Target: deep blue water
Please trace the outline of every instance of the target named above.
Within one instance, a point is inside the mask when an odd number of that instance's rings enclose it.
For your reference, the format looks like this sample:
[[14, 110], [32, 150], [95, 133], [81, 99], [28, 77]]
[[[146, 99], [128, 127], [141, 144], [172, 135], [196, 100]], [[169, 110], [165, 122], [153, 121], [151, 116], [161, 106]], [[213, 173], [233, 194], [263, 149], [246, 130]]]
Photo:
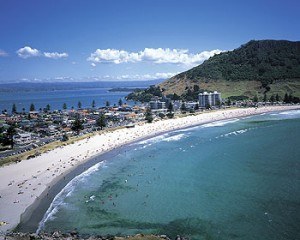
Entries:
[[188, 236], [192, 239], [260, 239], [268, 240], [281, 239], [300, 239], [299, 227], [300, 217], [300, 111], [290, 111], [278, 113], [267, 114], [241, 119], [233, 119], [204, 125], [188, 129], [176, 131], [130, 145], [127, 150], [114, 157], [96, 165], [74, 179], [57, 195], [40, 224], [40, 230], [52, 231], [58, 229], [64, 231], [69, 231], [75, 228], [82, 234], [118, 234], [123, 235], [141, 233], [167, 234], [173, 237], [178, 234]]
[[108, 90], [112, 88], [120, 87], [135, 88], [139, 87], [144, 88], [149, 86], [149, 85], [158, 83], [158, 81], [137, 81], [139, 82], [130, 81], [126, 82], [110, 82], [62, 83], [22, 83], [0, 84], [0, 111], [5, 109], [11, 112], [12, 106], [15, 103], [17, 107], [17, 111], [22, 112], [23, 107], [27, 112], [32, 102], [37, 110], [45, 108], [48, 103], [52, 110], [59, 110], [63, 108], [63, 103], [67, 103], [67, 108], [71, 109], [72, 105], [76, 110], [79, 100], [82, 104], [82, 108], [90, 108], [94, 99], [97, 107], [105, 106], [106, 101], [109, 101], [111, 105], [118, 104], [119, 99], [126, 103], [124, 97], [130, 93], [128, 92], [109, 92]]

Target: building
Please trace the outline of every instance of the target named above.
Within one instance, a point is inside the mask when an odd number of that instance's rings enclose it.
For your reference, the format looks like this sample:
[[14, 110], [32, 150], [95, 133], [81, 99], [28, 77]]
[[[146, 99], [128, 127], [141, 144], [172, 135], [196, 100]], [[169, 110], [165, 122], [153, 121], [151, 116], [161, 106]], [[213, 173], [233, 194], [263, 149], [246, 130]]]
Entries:
[[216, 91], [215, 91], [212, 93], [203, 92], [205, 93], [199, 93], [198, 97], [199, 99], [199, 107], [205, 108], [209, 106], [216, 106], [220, 104], [221, 102], [221, 93], [219, 93]]
[[32, 138], [32, 134], [30, 133], [18, 133], [17, 135], [13, 136], [13, 137], [15, 144], [21, 145], [28, 144], [31, 142]]
[[216, 106], [220, 105], [221, 101], [222, 103], [221, 97], [221, 93], [219, 93], [216, 91], [215, 91], [211, 94], [211, 98], [212, 102], [211, 106]]
[[150, 101], [149, 103], [150, 109], [164, 109], [166, 108], [166, 104], [165, 102], [157, 101]]

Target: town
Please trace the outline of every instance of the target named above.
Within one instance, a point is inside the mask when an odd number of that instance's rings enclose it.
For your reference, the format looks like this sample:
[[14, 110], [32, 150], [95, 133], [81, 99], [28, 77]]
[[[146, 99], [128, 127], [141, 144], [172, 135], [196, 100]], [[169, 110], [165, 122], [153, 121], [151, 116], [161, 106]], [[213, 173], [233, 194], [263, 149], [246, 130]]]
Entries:
[[[110, 102], [106, 102], [106, 106], [97, 108], [94, 100], [89, 108], [82, 108], [80, 101], [76, 109], [67, 109], [66, 104], [62, 105], [63, 110], [52, 110], [49, 104], [43, 109], [36, 110], [33, 103], [31, 104], [29, 113], [24, 111], [18, 112], [14, 103], [12, 107], [11, 113], [4, 109], [0, 115], [0, 158], [6, 157], [19, 154], [28, 151], [55, 141], [66, 141], [71, 137], [78, 136], [104, 129], [111, 129], [121, 127], [133, 127], [137, 124], [147, 122], [157, 121], [161, 119], [168, 118], [210, 110], [222, 108], [235, 107], [256, 107], [262, 105], [276, 104], [274, 102], [258, 102], [258, 100], [229, 102], [230, 100], [224, 101], [221, 97], [221, 93], [216, 91], [209, 93], [207, 92], [199, 93], [198, 97], [198, 101], [191, 101], [185, 102], [181, 100], [172, 100], [164, 96], [160, 97], [155, 96], [147, 103], [130, 106], [120, 99], [118, 105], [110, 106]], [[276, 101], [277, 105], [283, 102]]]

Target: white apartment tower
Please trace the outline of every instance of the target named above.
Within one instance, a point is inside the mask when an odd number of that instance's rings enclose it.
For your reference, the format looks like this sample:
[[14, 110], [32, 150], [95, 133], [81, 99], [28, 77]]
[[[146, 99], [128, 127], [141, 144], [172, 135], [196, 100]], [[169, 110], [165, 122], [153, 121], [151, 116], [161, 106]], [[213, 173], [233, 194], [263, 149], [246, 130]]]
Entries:
[[199, 105], [200, 107], [215, 106], [221, 103], [221, 93], [219, 93], [216, 91], [212, 92], [214, 93], [206, 93], [208, 92], [201, 93], [198, 95], [199, 101]]

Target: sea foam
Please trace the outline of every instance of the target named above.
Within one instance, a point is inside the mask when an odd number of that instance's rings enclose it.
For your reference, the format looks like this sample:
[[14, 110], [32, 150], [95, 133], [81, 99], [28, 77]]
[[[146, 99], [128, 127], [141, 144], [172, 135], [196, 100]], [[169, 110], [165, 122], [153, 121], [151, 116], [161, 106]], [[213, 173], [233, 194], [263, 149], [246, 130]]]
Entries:
[[203, 128], [212, 127], [216, 127], [223, 126], [227, 124], [232, 123], [239, 121], [239, 119], [235, 118], [227, 120], [216, 121], [211, 123], [203, 124], [202, 126]]
[[171, 136], [163, 139], [163, 141], [167, 141], [168, 142], [173, 141], [177, 141], [181, 139], [187, 135], [185, 134], [176, 134], [178, 135]]

